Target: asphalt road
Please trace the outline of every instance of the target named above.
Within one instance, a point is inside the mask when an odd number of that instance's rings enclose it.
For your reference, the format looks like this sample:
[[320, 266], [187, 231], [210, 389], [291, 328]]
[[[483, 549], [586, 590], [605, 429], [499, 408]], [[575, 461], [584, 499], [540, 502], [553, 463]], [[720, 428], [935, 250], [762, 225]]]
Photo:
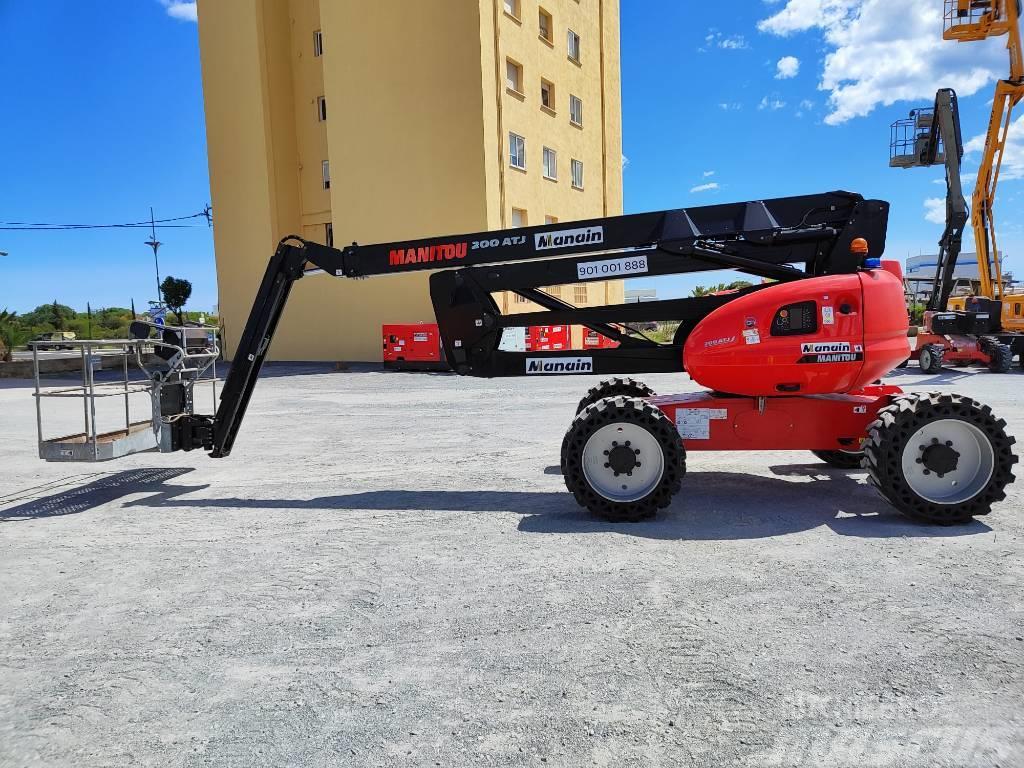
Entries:
[[[557, 469], [560, 439], [590, 378], [479, 381], [438, 374], [333, 373], [320, 365], [272, 372], [259, 384], [232, 457], [214, 461], [201, 454], [139, 455], [105, 465], [44, 464], [35, 458], [35, 412], [27, 383], [6, 383], [0, 395], [0, 765], [121, 766], [851, 766], [1024, 766], [1023, 483], [986, 519], [955, 529], [922, 526], [900, 518], [865, 485], [863, 473], [832, 470], [805, 452], [690, 454], [682, 492], [664, 515], [643, 524], [613, 525], [590, 519], [565, 491]], [[956, 370], [926, 377], [912, 367], [891, 377], [906, 388], [961, 392], [988, 403], [1024, 437], [1023, 376]], [[645, 377], [658, 392], [697, 389], [682, 375]], [[46, 422], [51, 434], [76, 430], [74, 405]], [[113, 397], [102, 413], [115, 422], [121, 407]]]

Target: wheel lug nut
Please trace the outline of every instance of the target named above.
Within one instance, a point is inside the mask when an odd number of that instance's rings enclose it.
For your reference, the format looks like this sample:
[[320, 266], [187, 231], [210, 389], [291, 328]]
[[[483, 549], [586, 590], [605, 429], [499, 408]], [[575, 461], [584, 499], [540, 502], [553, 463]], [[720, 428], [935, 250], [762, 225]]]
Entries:
[[919, 464], [923, 463], [923, 459], [922, 458], [918, 458], [914, 461]]
[[938, 444], [939, 442], [938, 438], [932, 438], [932, 444]]
[[642, 466], [640, 462], [636, 462], [634, 466], [638, 468]]
[[614, 474], [615, 477], [619, 477], [620, 473], [616, 471]]
[[625, 447], [630, 447], [631, 444], [630, 441], [627, 441], [624, 443]]
[[617, 441], [613, 441], [612, 444], [613, 447], [617, 447], [618, 445]]
[[610, 451], [607, 450], [603, 451], [603, 454], [607, 456], [608, 454], [609, 456], [609, 452]]
[[635, 456], [636, 455], [640, 455], [640, 450], [638, 449], [634, 449]]
[[632, 471], [627, 471], [627, 476], [632, 476]]
[[919, 445], [919, 450], [923, 451], [927, 448], [926, 447], [925, 445]]
[[605, 468], [610, 468], [610, 463], [607, 463], [607, 461], [604, 465]]
[[946, 446], [951, 447], [953, 443], [951, 442], [953, 441], [946, 441], [945, 444]]
[[923, 472], [924, 475], [929, 475], [931, 474], [930, 470], [926, 469]]

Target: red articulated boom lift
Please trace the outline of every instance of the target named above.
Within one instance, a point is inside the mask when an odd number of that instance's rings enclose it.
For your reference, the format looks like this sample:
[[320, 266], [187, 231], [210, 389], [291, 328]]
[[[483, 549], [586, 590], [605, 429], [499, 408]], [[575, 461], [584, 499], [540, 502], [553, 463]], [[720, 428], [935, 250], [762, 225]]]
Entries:
[[[431, 269], [430, 290], [447, 360], [458, 374], [485, 377], [607, 374], [613, 377], [587, 392], [563, 440], [560, 459], [566, 486], [580, 504], [609, 521], [637, 521], [657, 513], [681, 487], [688, 450], [809, 450], [839, 468], [863, 465], [880, 494], [906, 516], [949, 525], [987, 514], [1013, 479], [1013, 439], [989, 407], [955, 394], [907, 394], [878, 380], [910, 354], [899, 264], [877, 259], [884, 249], [889, 204], [844, 191], [821, 194], [726, 204], [463, 235], [336, 249], [291, 236], [284, 239], [269, 263], [238, 346], [215, 416], [192, 413], [190, 392], [174, 393], [174, 378], [162, 378], [155, 427], [162, 451], [204, 449], [214, 458], [229, 456], [292, 283], [314, 272], [350, 279]], [[725, 268], [775, 280], [730, 294], [586, 308], [572, 307], [538, 288], [629, 275], [655, 276]], [[504, 328], [576, 323], [617, 341], [618, 347], [567, 352], [516, 352], [499, 349]], [[624, 373], [686, 371], [706, 392], [659, 396]], [[632, 322], [682, 321], [673, 343], [660, 343], [621, 332]], [[537, 312], [503, 316], [490, 294], [509, 289], [544, 308]], [[135, 337], [145, 337], [151, 329], [136, 325]]]

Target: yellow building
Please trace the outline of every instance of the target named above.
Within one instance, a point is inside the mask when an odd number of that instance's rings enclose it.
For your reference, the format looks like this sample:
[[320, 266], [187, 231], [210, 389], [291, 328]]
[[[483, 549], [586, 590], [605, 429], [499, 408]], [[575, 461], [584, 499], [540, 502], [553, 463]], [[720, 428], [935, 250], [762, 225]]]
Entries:
[[[270, 255], [280, 238], [292, 232], [323, 243], [380, 242], [619, 214], [622, 207], [619, 0], [199, 0], [199, 26], [219, 294], [227, 357], [232, 355]], [[293, 290], [270, 352], [270, 359], [377, 361], [381, 358], [381, 323], [433, 320], [425, 273], [356, 281], [320, 276], [301, 279]], [[622, 281], [563, 287], [559, 297], [577, 304], [621, 303]], [[517, 296], [496, 296], [504, 313], [537, 308]]]

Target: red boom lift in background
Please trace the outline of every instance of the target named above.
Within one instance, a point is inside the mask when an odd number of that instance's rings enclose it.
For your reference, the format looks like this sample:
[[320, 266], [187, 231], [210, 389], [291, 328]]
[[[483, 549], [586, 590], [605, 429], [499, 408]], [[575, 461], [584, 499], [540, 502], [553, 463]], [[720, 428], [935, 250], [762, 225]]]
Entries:
[[[899, 265], [877, 259], [884, 249], [889, 204], [844, 191], [374, 245], [352, 245], [340, 250], [291, 236], [284, 239], [270, 261], [237, 348], [215, 415], [193, 414], [191, 392], [173, 393], [190, 384], [163, 377], [155, 426], [162, 451], [204, 449], [217, 459], [230, 453], [292, 283], [314, 272], [349, 278], [429, 270], [431, 296], [447, 360], [458, 374], [483, 377], [612, 374], [584, 397], [562, 443], [561, 462], [565, 483], [580, 504], [610, 521], [638, 521], [667, 506], [682, 484], [688, 450], [809, 450], [839, 468], [863, 465], [879, 493], [906, 516], [935, 523], [958, 523], [989, 512], [1012, 478], [1014, 440], [988, 406], [954, 394], [906, 394], [877, 380], [910, 355]], [[627, 275], [655, 276], [730, 268], [774, 281], [729, 294], [596, 307], [573, 307], [538, 288]], [[617, 347], [567, 352], [514, 352], [500, 349], [504, 328], [577, 323], [619, 343]], [[685, 371], [708, 390], [698, 394], [656, 396], [645, 384], [615, 374]], [[621, 333], [630, 323], [679, 320], [681, 329], [671, 344]], [[503, 316], [491, 294], [509, 289], [544, 309]], [[152, 331], [140, 323], [133, 330], [138, 338]]]

